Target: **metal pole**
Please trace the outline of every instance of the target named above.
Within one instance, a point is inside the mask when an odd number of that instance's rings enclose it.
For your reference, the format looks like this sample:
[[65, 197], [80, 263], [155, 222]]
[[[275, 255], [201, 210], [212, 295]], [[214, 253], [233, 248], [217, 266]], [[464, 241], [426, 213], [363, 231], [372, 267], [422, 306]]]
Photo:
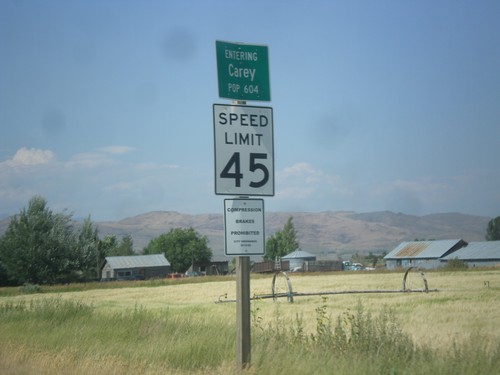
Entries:
[[251, 353], [250, 311], [250, 260], [249, 256], [238, 256], [236, 259], [236, 266], [237, 288], [236, 295], [237, 299], [236, 318], [236, 344], [237, 368], [241, 371], [250, 365]]
[[[236, 275], [237, 279], [236, 286], [236, 305], [236, 355], [237, 369], [241, 371], [250, 366], [251, 356], [251, 339], [250, 316], [250, 260], [249, 256], [238, 256], [236, 259]], [[246, 105], [246, 101], [234, 100], [232, 104], [241, 105]], [[242, 198], [249, 198], [247, 197], [239, 197]]]

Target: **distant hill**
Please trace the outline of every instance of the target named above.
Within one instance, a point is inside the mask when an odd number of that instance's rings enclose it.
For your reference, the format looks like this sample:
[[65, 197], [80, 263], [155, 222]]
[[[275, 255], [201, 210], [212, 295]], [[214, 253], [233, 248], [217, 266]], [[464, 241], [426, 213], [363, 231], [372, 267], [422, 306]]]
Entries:
[[[338, 212], [327, 211], [317, 213], [295, 212], [267, 212], [265, 217], [266, 235], [270, 235], [282, 229], [288, 218], [292, 216], [301, 249], [316, 254], [320, 258], [329, 258], [346, 257], [354, 252], [364, 253], [390, 251], [401, 242], [417, 239], [462, 239], [467, 242], [484, 240], [488, 223], [491, 218], [457, 213], [446, 213], [421, 216], [407, 215], [388, 211], [364, 213], [345, 211]], [[201, 234], [206, 236], [216, 259], [223, 258], [224, 237], [223, 214], [209, 214], [191, 215], [168, 211], [155, 211], [117, 221], [96, 222], [101, 237], [109, 234], [121, 237], [128, 234], [132, 235], [135, 250], [139, 251], [148, 244], [151, 239], [174, 228], [187, 228], [192, 227]], [[0, 220], [0, 235], [6, 230], [9, 219]]]
[[[355, 252], [390, 251], [402, 241], [418, 239], [463, 239], [468, 242], [484, 240], [488, 223], [491, 218], [455, 213], [450, 213], [416, 216], [386, 211], [366, 213], [325, 211], [318, 213], [294, 212], [268, 212], [265, 217], [266, 235], [270, 235], [283, 228], [288, 218], [292, 216], [301, 248], [322, 257], [328, 258]], [[100, 234], [132, 235], [136, 249], [141, 249], [147, 245], [152, 238], [173, 228], [186, 228], [191, 227], [208, 238], [212, 249], [217, 256], [223, 255], [224, 239], [223, 214], [188, 215], [175, 212], [150, 212], [116, 222], [98, 222]]]

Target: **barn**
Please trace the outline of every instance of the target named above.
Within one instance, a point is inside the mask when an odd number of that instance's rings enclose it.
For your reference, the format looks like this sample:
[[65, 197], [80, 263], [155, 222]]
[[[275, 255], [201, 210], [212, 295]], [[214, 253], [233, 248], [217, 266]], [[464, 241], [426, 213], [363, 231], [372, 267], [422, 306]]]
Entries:
[[500, 241], [483, 241], [481, 242], [471, 242], [466, 246], [449, 255], [445, 256], [442, 260], [446, 262], [453, 259], [458, 259], [464, 261], [468, 267], [500, 267]]
[[414, 267], [425, 269], [433, 269], [444, 266], [441, 259], [452, 254], [467, 245], [467, 242], [460, 239], [452, 240], [417, 241], [407, 242], [403, 242], [383, 258], [386, 262], [386, 267], [390, 269]]
[[154, 278], [165, 278], [170, 271], [170, 264], [163, 254], [155, 254], [151, 255], [119, 256], [110, 256], [105, 258], [105, 263], [102, 269], [102, 276], [101, 280], [138, 280]]

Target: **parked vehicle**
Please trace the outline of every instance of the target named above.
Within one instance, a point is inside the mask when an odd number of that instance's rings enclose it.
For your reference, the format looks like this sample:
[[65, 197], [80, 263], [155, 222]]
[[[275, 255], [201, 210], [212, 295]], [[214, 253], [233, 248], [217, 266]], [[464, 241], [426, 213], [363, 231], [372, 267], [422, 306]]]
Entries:
[[342, 269], [345, 271], [357, 271], [365, 269], [361, 263], [353, 263], [350, 261], [343, 261], [342, 264]]
[[167, 278], [171, 279], [175, 279], [184, 277], [184, 274], [180, 273], [172, 273], [167, 275]]

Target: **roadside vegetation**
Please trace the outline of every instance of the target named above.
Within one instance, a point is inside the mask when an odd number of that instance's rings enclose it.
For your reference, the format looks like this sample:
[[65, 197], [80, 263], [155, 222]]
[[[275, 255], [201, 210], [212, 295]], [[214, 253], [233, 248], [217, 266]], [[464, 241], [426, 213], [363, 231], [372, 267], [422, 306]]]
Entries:
[[77, 292], [97, 290], [105, 290], [131, 288], [146, 288], [170, 286], [175, 285], [205, 283], [215, 281], [226, 281], [231, 277], [225, 276], [207, 276], [203, 277], [187, 277], [167, 279], [130, 280], [124, 280], [104, 282], [95, 281], [93, 282], [84, 282], [63, 284], [47, 285], [43, 285], [27, 283], [22, 286], [16, 287], [0, 287], [0, 297], [33, 294], [57, 294], [69, 292]]
[[[19, 214], [12, 217], [5, 233], [0, 236], [0, 286], [25, 285], [48, 285], [95, 281], [101, 279], [101, 271], [107, 256], [125, 256], [138, 255], [134, 252], [132, 236], [125, 234], [120, 241], [113, 235], [107, 235], [101, 238], [98, 229], [89, 217], [80, 225], [73, 221], [72, 215], [65, 212], [57, 213], [52, 211], [43, 197], [35, 196], [28, 203], [27, 207], [21, 210]], [[184, 272], [195, 262], [206, 262], [211, 260], [212, 252], [208, 245], [208, 239], [191, 228], [176, 228], [153, 239], [147, 247], [141, 250], [145, 254], [164, 254], [169, 261], [172, 272]]]
[[[495, 374], [500, 366], [500, 322], [499, 311], [500, 273], [495, 269], [474, 271], [432, 272], [427, 275], [431, 288], [438, 288], [439, 292], [361, 295], [315, 296], [296, 298], [295, 303], [258, 299], [252, 300], [252, 359], [248, 374]], [[148, 285], [145, 281], [126, 283], [96, 283], [99, 289], [70, 289], [47, 292], [43, 285], [41, 293], [21, 294], [16, 286], [16, 293], [4, 293], [0, 300], [0, 374], [119, 374], [130, 373], [153, 374], [235, 374], [235, 306], [231, 303], [215, 303], [221, 295], [229, 300], [234, 297], [235, 287], [233, 278], [202, 278], [180, 282], [174, 279], [167, 285]], [[401, 273], [349, 273], [291, 276], [295, 291], [383, 289], [400, 287]], [[252, 295], [262, 294], [270, 288], [270, 276], [251, 279]]]
[[[22, 211], [12, 219], [6, 232], [0, 239], [0, 286], [0, 374], [180, 374], [235, 373], [235, 283], [234, 276], [107, 282], [81, 282], [97, 279], [106, 255], [132, 255], [132, 238], [126, 235], [120, 242], [113, 236], [99, 237], [97, 229], [88, 218], [79, 229], [73, 226], [71, 215], [51, 212], [43, 198], [35, 196]], [[414, 272], [405, 282], [406, 293], [400, 292], [403, 272], [344, 272], [290, 275], [294, 292], [308, 292], [289, 304], [286, 298], [275, 300], [262, 298], [270, 292], [272, 275], [252, 275], [252, 365], [243, 372], [249, 374], [495, 374], [500, 367], [500, 273], [498, 269], [467, 270], [464, 263], [457, 259], [449, 262], [448, 267], [427, 273], [430, 292], [424, 294], [421, 276]], [[156, 253], [167, 247], [172, 269], [181, 272], [198, 259], [207, 260], [212, 256], [206, 240], [191, 228], [173, 230], [152, 240], [144, 252]], [[269, 260], [285, 254], [299, 247], [291, 216], [285, 226], [267, 241]], [[497, 240], [500, 226], [497, 219], [490, 221], [487, 239]], [[378, 256], [370, 254], [368, 259], [375, 269]], [[342, 291], [348, 293], [324, 296], [320, 293]], [[397, 293], [368, 293], [391, 290]]]

